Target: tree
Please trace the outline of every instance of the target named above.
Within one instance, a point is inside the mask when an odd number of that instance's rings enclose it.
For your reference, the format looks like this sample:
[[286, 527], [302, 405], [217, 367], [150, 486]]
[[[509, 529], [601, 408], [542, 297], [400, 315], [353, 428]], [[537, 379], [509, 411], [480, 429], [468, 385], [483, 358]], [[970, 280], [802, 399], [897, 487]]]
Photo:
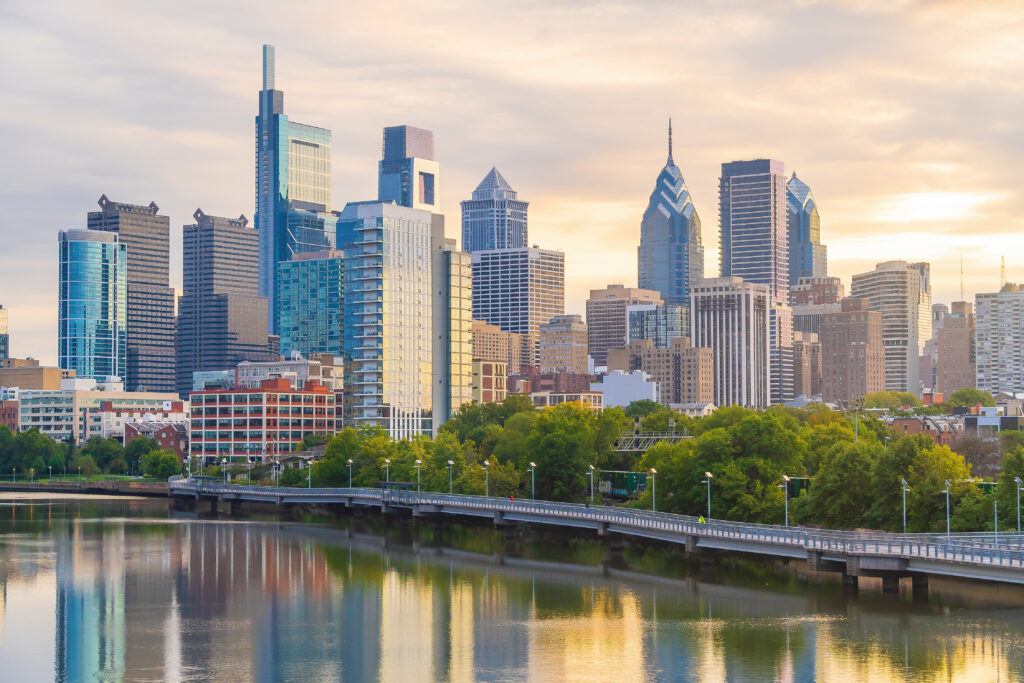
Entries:
[[143, 473], [148, 477], [165, 480], [174, 475], [181, 473], [182, 465], [180, 458], [169, 450], [161, 449], [146, 453], [142, 458], [142, 463]]
[[884, 449], [876, 440], [865, 440], [837, 443], [821, 456], [820, 467], [811, 482], [809, 490], [798, 498], [794, 507], [799, 519], [833, 528], [854, 528], [866, 526], [872, 488], [872, 473]]
[[[539, 412], [534, 429], [528, 441], [528, 450], [531, 459], [537, 463], [536, 479], [538, 497], [550, 500], [582, 500], [587, 490], [587, 475], [589, 464], [599, 468], [602, 464], [595, 450], [595, 417], [592, 411], [577, 403], [566, 403]], [[528, 462], [519, 462], [520, 468], [525, 470]]]
[[89, 439], [80, 451], [84, 455], [91, 456], [97, 467], [107, 472], [108, 465], [117, 458], [123, 458], [124, 449], [121, 443], [114, 439], [108, 438], [104, 438], [96, 436]]
[[920, 405], [920, 401], [912, 394], [908, 392], [884, 391], [865, 394], [863, 398], [863, 404], [864, 408], [882, 408], [892, 410], [899, 410], [905, 408], [913, 408]]
[[995, 399], [992, 394], [986, 391], [974, 388], [966, 387], [958, 389], [951, 394], [944, 402], [947, 406], [954, 407], [972, 407], [977, 405], [988, 406], [995, 406]]
[[305, 451], [315, 447], [323, 445], [328, 443], [331, 437], [329, 434], [323, 433], [313, 433], [311, 434], [305, 434], [295, 450], [300, 451]]
[[96, 464], [92, 457], [93, 456], [79, 454], [72, 463], [72, 470], [78, 472], [83, 476], [92, 476], [98, 469]]
[[630, 418], [642, 418], [662, 408], [661, 404], [649, 399], [641, 399], [630, 403], [624, 410], [625, 414]]
[[131, 440], [124, 448], [124, 458], [130, 469], [135, 472], [141, 472], [141, 459], [147, 453], [159, 449], [159, 445], [153, 438], [146, 436], [141, 436]]

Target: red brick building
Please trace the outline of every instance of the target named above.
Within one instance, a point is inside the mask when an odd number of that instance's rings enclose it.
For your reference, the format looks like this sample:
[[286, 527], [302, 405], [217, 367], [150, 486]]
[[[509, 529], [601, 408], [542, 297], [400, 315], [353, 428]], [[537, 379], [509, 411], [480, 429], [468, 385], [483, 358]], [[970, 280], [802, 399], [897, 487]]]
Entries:
[[178, 421], [169, 422], [157, 421], [148, 421], [146, 422], [129, 422], [124, 424], [124, 445], [126, 446], [134, 440], [141, 437], [148, 437], [154, 439], [161, 449], [169, 450], [184, 459], [188, 453], [188, 443], [189, 431], [186, 423]]

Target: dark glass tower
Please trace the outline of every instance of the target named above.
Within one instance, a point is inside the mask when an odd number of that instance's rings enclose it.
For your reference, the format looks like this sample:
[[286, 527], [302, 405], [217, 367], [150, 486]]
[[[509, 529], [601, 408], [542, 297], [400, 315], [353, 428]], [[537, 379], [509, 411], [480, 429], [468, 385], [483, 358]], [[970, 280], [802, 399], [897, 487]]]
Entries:
[[792, 288], [801, 277], [823, 278], [827, 276], [827, 247], [820, 242], [820, 220], [815, 199], [808, 185], [798, 178], [794, 171], [787, 185], [787, 217], [789, 252], [789, 284]]

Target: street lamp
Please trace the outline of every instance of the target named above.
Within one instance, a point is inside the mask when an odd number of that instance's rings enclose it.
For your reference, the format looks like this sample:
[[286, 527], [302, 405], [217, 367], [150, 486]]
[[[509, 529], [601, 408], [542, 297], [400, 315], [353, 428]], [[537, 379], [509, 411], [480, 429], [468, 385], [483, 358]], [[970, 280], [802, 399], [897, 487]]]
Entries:
[[228, 461], [225, 457], [221, 462], [222, 467], [224, 474], [224, 478], [225, 484], [229, 484], [229, 477], [227, 465]]
[[998, 546], [998, 498], [993, 498], [994, 506], [994, 541]]
[[653, 467], [649, 469], [651, 475], [652, 491], [652, 512], [656, 512], [656, 478], [657, 470]]
[[347, 460], [349, 479], [349, 488], [352, 488], [352, 480], [353, 462], [352, 458]]
[[48, 479], [52, 479], [52, 466], [50, 465], [48, 465]]
[[307, 488], [311, 489], [311, 480], [312, 464], [312, 459], [307, 460]]
[[705, 479], [700, 483], [705, 483], [707, 486], [707, 520], [711, 520], [711, 480], [714, 476], [709, 471], [705, 471]]
[[421, 491], [420, 490], [421, 484], [421, 467], [422, 461], [420, 458], [415, 461], [417, 473], [417, 492]]
[[385, 483], [390, 482], [390, 466], [391, 460], [387, 458], [385, 460], [386, 474], [385, 479]]
[[902, 503], [902, 519], [903, 533], [907, 534], [907, 523], [906, 500], [906, 495], [909, 490], [908, 482], [903, 478], [901, 476], [900, 483], [901, 481]]
[[1017, 532], [1021, 533], [1021, 517], [1020, 496], [1023, 482], [1020, 477], [1014, 477], [1014, 481], [1016, 485], [1017, 513]]
[[485, 460], [482, 465], [484, 469], [485, 473], [485, 496], [489, 497], [489, 462]]
[[532, 461], [529, 463], [531, 474], [531, 499], [535, 499], [535, 477], [536, 463]]
[[785, 525], [787, 528], [789, 525], [788, 510], [788, 494], [789, 484], [791, 480], [787, 475], [782, 475], [783, 483], [780, 487], [784, 489], [784, 493]]
[[946, 517], [947, 535], [947, 539], [950, 535], [950, 483], [949, 479], [944, 481], [945, 486], [944, 490], [946, 502]]
[[452, 495], [453, 493], [453, 478], [452, 480], [453, 473], [453, 467], [454, 463], [452, 459], [447, 461], [447, 466], [449, 473], [449, 494]]
[[595, 470], [594, 466], [590, 463], [588, 472], [590, 479], [590, 504], [593, 505], [594, 503], [594, 476]]

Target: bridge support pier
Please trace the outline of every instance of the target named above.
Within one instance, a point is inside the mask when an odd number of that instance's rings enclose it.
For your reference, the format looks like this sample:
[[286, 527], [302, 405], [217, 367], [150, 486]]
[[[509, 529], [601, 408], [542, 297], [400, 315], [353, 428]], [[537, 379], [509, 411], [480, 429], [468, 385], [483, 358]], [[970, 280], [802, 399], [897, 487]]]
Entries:
[[912, 590], [912, 596], [914, 600], [920, 600], [927, 601], [929, 596], [929, 583], [927, 575], [915, 574], [911, 574]]
[[882, 586], [882, 592], [886, 594], [899, 594], [900, 578], [898, 574], [885, 574], [881, 576]]
[[843, 572], [842, 575], [842, 582], [843, 588], [852, 592], [857, 592], [859, 588], [858, 576]]
[[228, 510], [230, 516], [238, 516], [242, 514], [243, 508], [243, 502], [240, 500], [231, 500], [229, 503], [229, 512]]

